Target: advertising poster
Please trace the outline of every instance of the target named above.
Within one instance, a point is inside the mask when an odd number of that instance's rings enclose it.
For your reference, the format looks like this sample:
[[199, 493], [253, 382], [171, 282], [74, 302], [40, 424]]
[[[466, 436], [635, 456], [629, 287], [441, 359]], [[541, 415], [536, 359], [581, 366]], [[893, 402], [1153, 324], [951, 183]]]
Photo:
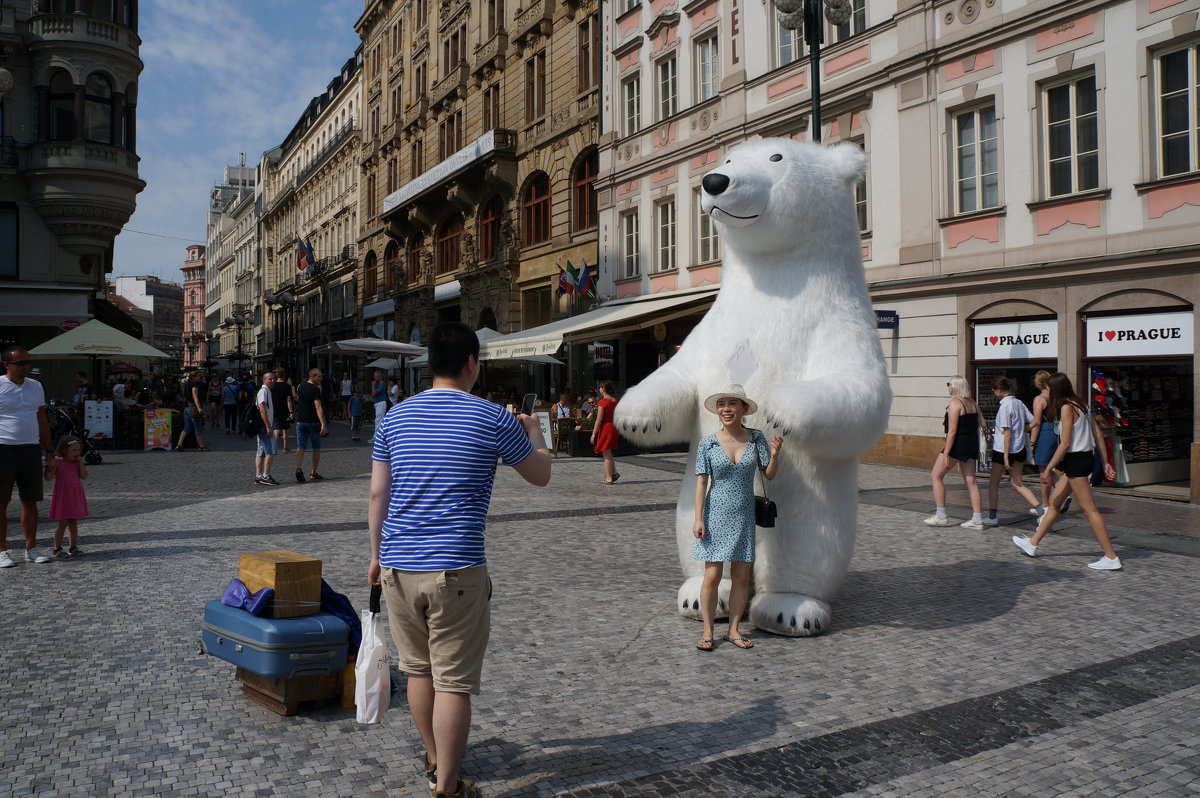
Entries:
[[171, 409], [151, 409], [144, 412], [144, 450], [161, 449], [170, 451], [172, 447], [171, 422]]
[[89, 437], [96, 440], [110, 439], [113, 435], [113, 411], [114, 403], [110, 401], [95, 401], [89, 400], [84, 402], [84, 426]]
[[541, 430], [548, 447], [552, 445], [552, 439], [550, 416], [550, 412], [538, 412], [533, 414], [538, 418]]

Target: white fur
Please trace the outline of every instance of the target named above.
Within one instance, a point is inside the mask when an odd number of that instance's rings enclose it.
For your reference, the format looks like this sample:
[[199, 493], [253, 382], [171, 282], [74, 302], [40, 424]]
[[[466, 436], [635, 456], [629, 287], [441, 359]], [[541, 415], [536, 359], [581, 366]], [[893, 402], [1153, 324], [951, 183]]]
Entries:
[[730, 178], [727, 189], [715, 195], [703, 191], [703, 208], [715, 220], [725, 248], [722, 283], [713, 307], [670, 361], [624, 395], [614, 417], [622, 434], [644, 445], [688, 441], [692, 443], [678, 502], [676, 532], [684, 580], [676, 607], [687, 617], [700, 617], [695, 607], [703, 564], [692, 560], [696, 441], [720, 427], [716, 417], [702, 408], [702, 399], [731, 380], [728, 365], [738, 346], [748, 341], [758, 370], [743, 385], [761, 408], [745, 422], [768, 435], [786, 434], [778, 475], [768, 488], [780, 511], [776, 527], [758, 530], [750, 621], [761, 630], [802, 637], [829, 629], [831, 603], [849, 566], [855, 540], [857, 460], [885, 431], [892, 396], [862, 270], [860, 240], [853, 209], [853, 185], [861, 176], [865, 159], [854, 144], [826, 147], [784, 139], [766, 139], [738, 145], [713, 172]]

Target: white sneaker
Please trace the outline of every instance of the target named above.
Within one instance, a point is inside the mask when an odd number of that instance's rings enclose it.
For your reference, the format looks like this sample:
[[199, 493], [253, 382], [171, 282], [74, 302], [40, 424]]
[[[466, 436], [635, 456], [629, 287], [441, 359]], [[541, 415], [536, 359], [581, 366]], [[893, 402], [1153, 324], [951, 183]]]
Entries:
[[953, 523], [948, 517], [935, 515], [923, 520], [923, 523], [928, 526], [935, 527], [944, 527], [949, 526]]
[[35, 548], [25, 550], [25, 560], [28, 562], [39, 563], [48, 563], [52, 560]]
[[0, 552], [0, 568], [16, 567], [16, 563], [6, 550], [5, 552]]
[[1039, 514], [1036, 507], [1032, 507], [1028, 509], [1031, 515], [1038, 516]]
[[1098, 570], [1119, 570], [1123, 567], [1119, 558], [1109, 558], [1105, 556], [1094, 562], [1089, 563], [1087, 567]]
[[982, 521], [982, 525], [986, 527], [994, 527], [999, 525], [999, 522], [997, 518], [984, 518]]
[[1037, 508], [1031, 508], [1031, 513], [1037, 517], [1038, 523], [1038, 527], [1043, 519], [1048, 511], [1046, 508], [1043, 508], [1041, 512], [1038, 512]]
[[1023, 535], [1012, 536], [1013, 543], [1023, 550], [1028, 556], [1032, 557], [1036, 556], [1037, 547], [1033, 545], [1028, 537]]
[[980, 530], [984, 529], [984, 524], [981, 522], [977, 522], [970, 519], [961, 523], [960, 526], [965, 529], [976, 530]]

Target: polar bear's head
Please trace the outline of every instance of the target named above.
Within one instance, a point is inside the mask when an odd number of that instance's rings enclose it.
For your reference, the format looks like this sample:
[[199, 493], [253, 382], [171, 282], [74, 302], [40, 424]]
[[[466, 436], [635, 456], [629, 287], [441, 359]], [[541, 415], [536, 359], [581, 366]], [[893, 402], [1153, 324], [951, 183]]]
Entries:
[[805, 239], [843, 237], [857, 245], [858, 235], [845, 236], [853, 227], [852, 187], [863, 175], [866, 157], [855, 144], [844, 143], [829, 147], [783, 138], [770, 138], [740, 144], [729, 151], [723, 164], [706, 174], [702, 181], [702, 207], [717, 224], [720, 234], [736, 251], [751, 253], [794, 252]]

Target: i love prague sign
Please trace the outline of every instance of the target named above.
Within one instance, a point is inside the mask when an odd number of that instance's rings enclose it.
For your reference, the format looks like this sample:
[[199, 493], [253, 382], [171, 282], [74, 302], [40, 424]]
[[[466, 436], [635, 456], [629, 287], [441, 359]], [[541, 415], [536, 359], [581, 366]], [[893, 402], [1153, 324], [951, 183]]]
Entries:
[[1111, 357], [1192, 355], [1194, 342], [1193, 312], [1178, 312], [1120, 316], [1100, 316], [1087, 318], [1085, 336], [1087, 357]]
[[1058, 356], [1058, 322], [1054, 320], [985, 324], [976, 324], [974, 330], [975, 358], [979, 361], [1041, 359], [1057, 360]]

